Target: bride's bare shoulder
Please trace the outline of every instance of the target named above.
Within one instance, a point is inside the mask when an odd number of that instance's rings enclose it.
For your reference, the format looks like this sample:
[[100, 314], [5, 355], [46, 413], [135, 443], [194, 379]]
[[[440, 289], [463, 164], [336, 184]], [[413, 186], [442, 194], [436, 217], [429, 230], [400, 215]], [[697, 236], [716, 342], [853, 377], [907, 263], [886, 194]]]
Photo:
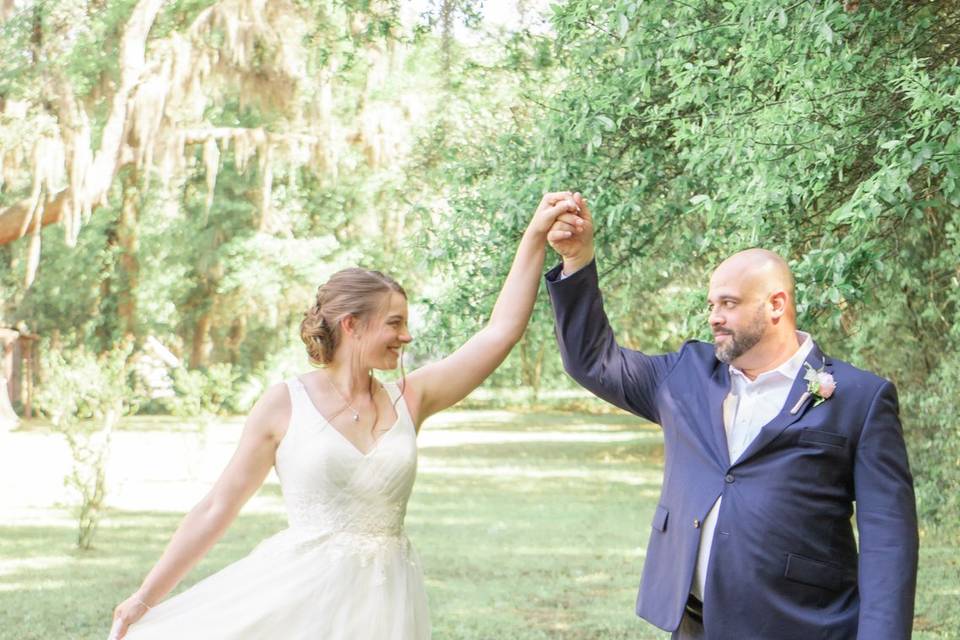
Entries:
[[259, 432], [263, 435], [279, 441], [286, 433], [292, 412], [292, 403], [286, 382], [281, 382], [271, 386], [263, 393], [249, 413], [247, 420], [247, 428]]

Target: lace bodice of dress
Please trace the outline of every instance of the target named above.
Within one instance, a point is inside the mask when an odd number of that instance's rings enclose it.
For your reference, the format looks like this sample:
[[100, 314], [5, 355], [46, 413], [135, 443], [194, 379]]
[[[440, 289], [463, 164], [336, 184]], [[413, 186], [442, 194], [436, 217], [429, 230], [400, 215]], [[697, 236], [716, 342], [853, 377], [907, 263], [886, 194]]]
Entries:
[[349, 533], [364, 536], [402, 536], [406, 507], [416, 475], [417, 456], [415, 428], [396, 384], [384, 385], [396, 409], [397, 421], [370, 452], [365, 455], [324, 419], [314, 406], [300, 380], [295, 378], [286, 381], [293, 402], [289, 427], [276, 453], [276, 465], [291, 527], [307, 527], [323, 533]]

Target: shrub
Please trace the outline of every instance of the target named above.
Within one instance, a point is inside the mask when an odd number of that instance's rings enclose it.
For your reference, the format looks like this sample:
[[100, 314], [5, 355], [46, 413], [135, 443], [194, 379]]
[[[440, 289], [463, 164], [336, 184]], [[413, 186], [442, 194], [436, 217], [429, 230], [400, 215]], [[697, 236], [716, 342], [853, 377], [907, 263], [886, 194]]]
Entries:
[[106, 499], [106, 466], [113, 430], [121, 417], [131, 411], [127, 382], [127, 361], [132, 349], [132, 343], [124, 343], [99, 356], [82, 347], [71, 350], [44, 347], [41, 358], [43, 376], [36, 397], [37, 408], [50, 418], [55, 428], [66, 439], [72, 458], [72, 466], [64, 484], [77, 494], [78, 547], [85, 550], [91, 547]]

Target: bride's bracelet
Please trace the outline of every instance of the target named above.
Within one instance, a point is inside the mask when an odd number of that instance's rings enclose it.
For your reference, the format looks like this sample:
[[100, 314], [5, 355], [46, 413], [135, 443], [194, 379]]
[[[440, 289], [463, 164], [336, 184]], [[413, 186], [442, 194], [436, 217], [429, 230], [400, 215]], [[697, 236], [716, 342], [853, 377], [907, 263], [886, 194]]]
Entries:
[[148, 610], [152, 609], [152, 607], [145, 602], [140, 598], [138, 596], [134, 595], [135, 596], [132, 596], [135, 601], [143, 606]]

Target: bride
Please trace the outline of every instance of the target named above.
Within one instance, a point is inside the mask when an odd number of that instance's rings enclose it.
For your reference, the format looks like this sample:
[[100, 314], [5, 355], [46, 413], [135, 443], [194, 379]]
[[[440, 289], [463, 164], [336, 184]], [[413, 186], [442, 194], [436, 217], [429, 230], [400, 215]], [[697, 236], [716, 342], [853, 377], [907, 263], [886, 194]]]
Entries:
[[[545, 194], [527, 229], [487, 325], [450, 356], [410, 373], [398, 384], [383, 384], [371, 375], [371, 369], [395, 370], [404, 345], [412, 340], [407, 328], [407, 299], [399, 283], [378, 272], [354, 268], [340, 271], [322, 285], [300, 328], [311, 361], [323, 367], [269, 388], [251, 410], [235, 454], [209, 493], [188, 513], [139, 589], [115, 609], [110, 639], [229, 639], [422, 640], [430, 637], [429, 613], [419, 558], [404, 534], [403, 521], [416, 470], [416, 432], [427, 417], [460, 401], [496, 369], [522, 335], [535, 303], [548, 233], [558, 239], [578, 233], [584, 225], [572, 193]], [[245, 502], [256, 492], [273, 465], [277, 469], [290, 527], [261, 543], [247, 556], [167, 601], [161, 601], [225, 532]]]

